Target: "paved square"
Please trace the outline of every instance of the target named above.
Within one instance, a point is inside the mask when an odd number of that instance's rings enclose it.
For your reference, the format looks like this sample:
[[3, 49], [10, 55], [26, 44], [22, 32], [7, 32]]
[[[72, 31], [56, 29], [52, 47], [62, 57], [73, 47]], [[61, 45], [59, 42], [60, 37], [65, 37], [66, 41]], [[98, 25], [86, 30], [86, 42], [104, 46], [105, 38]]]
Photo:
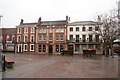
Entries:
[[27, 54], [12, 54], [14, 53], [8, 54], [7, 53], [5, 54], [7, 58], [11, 58], [15, 60], [14, 67], [12, 69], [8, 68], [6, 70], [4, 74], [3, 75], [4, 78], [117, 78], [118, 76], [118, 58], [116, 55], [114, 58], [110, 57], [105, 57], [101, 55], [97, 55], [93, 57], [85, 57], [81, 55], [68, 56], [54, 55], [48, 56], [50, 55]]

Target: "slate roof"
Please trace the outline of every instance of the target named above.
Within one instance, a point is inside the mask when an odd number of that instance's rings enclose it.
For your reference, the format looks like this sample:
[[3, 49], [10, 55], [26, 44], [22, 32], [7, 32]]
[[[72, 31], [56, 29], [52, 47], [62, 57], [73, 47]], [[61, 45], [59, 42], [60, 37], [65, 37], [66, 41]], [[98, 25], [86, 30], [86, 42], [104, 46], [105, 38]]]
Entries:
[[37, 22], [33, 23], [24, 23], [16, 27], [24, 26], [23, 27], [31, 25], [29, 26], [43, 26], [56, 25], [66, 25], [67, 23], [67, 21], [65, 20], [59, 20], [57, 21], [42, 21], [38, 24]]
[[24, 23], [20, 25], [37, 25], [39, 23], [36, 22], [34, 23]]
[[98, 22], [90, 21], [78, 21], [74, 22], [67, 24], [70, 26], [74, 26], [87, 25], [94, 25], [98, 24]]
[[49, 25], [47, 26], [52, 25], [66, 25], [67, 23], [67, 21], [65, 20], [60, 20], [56, 21], [42, 21], [37, 25], [40, 26], [44, 26], [42, 25], [46, 26]]

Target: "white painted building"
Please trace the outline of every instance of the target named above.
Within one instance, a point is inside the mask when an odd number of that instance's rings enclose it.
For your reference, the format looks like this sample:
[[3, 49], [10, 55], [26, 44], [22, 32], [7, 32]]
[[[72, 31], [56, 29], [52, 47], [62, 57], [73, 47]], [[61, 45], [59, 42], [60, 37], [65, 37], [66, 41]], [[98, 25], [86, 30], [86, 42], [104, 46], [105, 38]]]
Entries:
[[69, 23], [69, 25], [67, 29], [67, 35], [68, 33], [67, 38], [69, 42], [68, 45], [73, 45], [74, 53], [78, 53], [78, 54], [82, 53], [82, 50], [85, 49], [93, 48], [99, 50], [100, 50], [100, 41], [101, 43], [99, 32], [99, 26], [101, 25], [98, 25], [98, 22], [90, 21], [79, 21], [75, 22]]

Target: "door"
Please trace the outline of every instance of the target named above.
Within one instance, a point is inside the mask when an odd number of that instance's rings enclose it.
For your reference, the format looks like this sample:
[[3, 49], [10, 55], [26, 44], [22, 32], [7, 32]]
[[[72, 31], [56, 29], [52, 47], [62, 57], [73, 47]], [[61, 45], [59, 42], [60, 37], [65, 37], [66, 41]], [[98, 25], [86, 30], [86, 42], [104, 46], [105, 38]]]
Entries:
[[52, 54], [53, 50], [53, 46], [51, 44], [49, 47], [49, 54]]
[[68, 50], [74, 50], [73, 47], [73, 45], [68, 45]]

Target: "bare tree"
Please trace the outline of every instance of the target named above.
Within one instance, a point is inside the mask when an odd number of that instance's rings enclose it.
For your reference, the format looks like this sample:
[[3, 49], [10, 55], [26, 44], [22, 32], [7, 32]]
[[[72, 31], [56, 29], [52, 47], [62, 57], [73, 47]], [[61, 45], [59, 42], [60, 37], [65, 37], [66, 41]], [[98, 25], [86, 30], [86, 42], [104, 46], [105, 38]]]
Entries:
[[104, 55], [109, 56], [109, 51], [113, 57], [113, 41], [119, 37], [120, 33], [118, 24], [118, 20], [117, 11], [116, 10], [112, 10], [108, 13], [110, 14], [103, 14], [99, 16], [98, 17], [98, 23], [103, 25], [101, 26], [99, 26], [99, 34], [101, 35], [103, 44], [103, 54], [106, 54]]

